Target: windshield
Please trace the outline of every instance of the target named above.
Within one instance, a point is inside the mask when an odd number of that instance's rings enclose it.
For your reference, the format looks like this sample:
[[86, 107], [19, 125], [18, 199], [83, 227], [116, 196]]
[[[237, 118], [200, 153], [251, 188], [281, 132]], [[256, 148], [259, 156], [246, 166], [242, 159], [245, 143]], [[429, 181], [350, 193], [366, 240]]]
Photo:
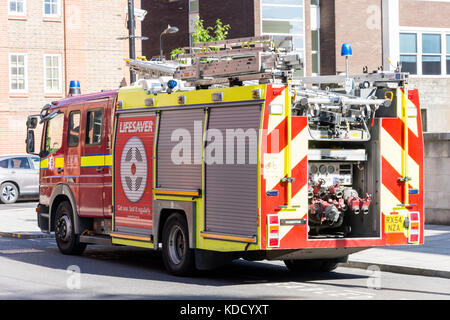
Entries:
[[47, 123], [47, 127], [45, 139], [45, 148], [46, 154], [51, 154], [57, 151], [61, 148], [62, 144], [63, 136], [64, 114], [60, 113], [52, 119]]

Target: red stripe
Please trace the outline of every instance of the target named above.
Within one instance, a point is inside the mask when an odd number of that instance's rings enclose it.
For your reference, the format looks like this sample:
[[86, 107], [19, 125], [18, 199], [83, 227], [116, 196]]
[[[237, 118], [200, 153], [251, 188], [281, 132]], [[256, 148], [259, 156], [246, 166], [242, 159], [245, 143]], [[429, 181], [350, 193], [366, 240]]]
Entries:
[[[404, 145], [404, 131], [405, 127], [403, 121], [397, 118], [398, 119], [383, 119], [382, 126], [397, 143], [402, 149]], [[423, 161], [422, 152], [422, 146], [420, 143], [420, 139], [409, 129], [408, 139], [409, 141], [408, 145], [409, 145], [408, 151], [409, 155], [414, 161], [420, 165]]]
[[382, 156], [382, 184], [396, 197], [400, 204], [403, 200], [403, 183], [399, 182], [398, 180], [401, 176], [391, 164]]
[[[285, 118], [273, 131], [269, 133], [267, 140], [267, 149], [268, 149], [267, 153], [279, 153], [286, 148], [288, 143], [287, 138], [287, 118]], [[293, 117], [292, 126], [292, 139], [294, 139], [306, 128], [307, 124], [307, 117]]]

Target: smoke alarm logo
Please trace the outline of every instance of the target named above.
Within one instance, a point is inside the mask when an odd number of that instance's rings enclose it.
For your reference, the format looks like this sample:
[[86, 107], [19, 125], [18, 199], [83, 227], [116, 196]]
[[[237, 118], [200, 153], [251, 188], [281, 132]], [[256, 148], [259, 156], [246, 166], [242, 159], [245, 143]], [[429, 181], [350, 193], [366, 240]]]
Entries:
[[147, 181], [148, 170], [147, 163], [147, 159], [144, 145], [141, 139], [135, 136], [127, 141], [122, 153], [120, 171], [121, 169], [121, 177], [122, 187], [128, 200], [134, 203], [140, 200], [144, 193]]

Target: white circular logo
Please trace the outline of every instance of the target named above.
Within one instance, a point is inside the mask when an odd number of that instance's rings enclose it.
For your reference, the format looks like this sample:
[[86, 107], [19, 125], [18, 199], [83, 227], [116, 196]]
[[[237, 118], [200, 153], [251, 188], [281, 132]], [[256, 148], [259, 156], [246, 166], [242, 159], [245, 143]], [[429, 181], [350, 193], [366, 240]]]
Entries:
[[134, 136], [128, 140], [122, 152], [120, 169], [121, 171], [121, 177], [122, 187], [125, 194], [129, 201], [134, 202], [132, 203], [139, 201], [144, 193], [146, 187], [148, 171], [146, 152], [142, 140], [138, 137]]

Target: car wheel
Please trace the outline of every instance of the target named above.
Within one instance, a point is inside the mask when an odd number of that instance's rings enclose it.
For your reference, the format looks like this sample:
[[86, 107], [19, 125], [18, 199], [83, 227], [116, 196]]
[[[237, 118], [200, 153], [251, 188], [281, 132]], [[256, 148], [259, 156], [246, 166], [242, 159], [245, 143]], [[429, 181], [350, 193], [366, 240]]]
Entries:
[[7, 204], [11, 204], [16, 202], [19, 196], [19, 191], [16, 185], [10, 182], [6, 182], [1, 185], [1, 189], [0, 198], [1, 202]]
[[194, 250], [189, 248], [189, 237], [186, 219], [181, 214], [172, 214], [164, 225], [163, 231], [162, 252], [164, 264], [168, 272], [174, 275], [183, 276], [191, 274], [195, 269]]
[[58, 205], [55, 218], [55, 223], [54, 227], [55, 233], [55, 238], [59, 249], [61, 253], [68, 255], [79, 255], [83, 253], [86, 248], [87, 244], [79, 242], [79, 236], [75, 234], [74, 228], [72, 207], [69, 202], [65, 201]]

